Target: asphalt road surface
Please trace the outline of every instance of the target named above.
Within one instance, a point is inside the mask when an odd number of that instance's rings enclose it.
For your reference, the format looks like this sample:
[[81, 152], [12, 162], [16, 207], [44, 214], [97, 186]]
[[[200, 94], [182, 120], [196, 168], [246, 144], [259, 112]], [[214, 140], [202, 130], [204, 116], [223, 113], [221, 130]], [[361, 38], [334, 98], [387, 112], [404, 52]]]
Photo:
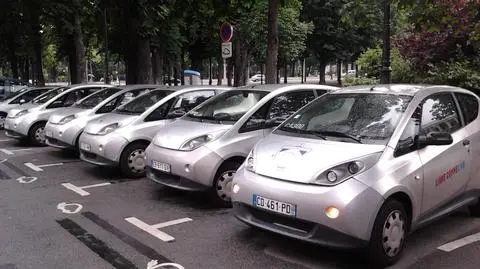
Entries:
[[[147, 179], [129, 180], [123, 178], [113, 169], [99, 168], [81, 161], [73, 154], [46, 147], [29, 147], [7, 138], [1, 134], [0, 139], [0, 269], [54, 268], [91, 269], [115, 268], [119, 269], [146, 268], [149, 261], [156, 260], [160, 264], [176, 264], [158, 268], [212, 269], [261, 268], [289, 269], [314, 268], [370, 268], [360, 252], [338, 251], [296, 241], [248, 227], [235, 219], [229, 209], [218, 209], [209, 204], [204, 194], [183, 192], [161, 187]], [[480, 220], [469, 217], [465, 210], [454, 214], [415, 233], [410, 237], [406, 251], [400, 262], [392, 268], [451, 268], [474, 269], [480, 268]]]

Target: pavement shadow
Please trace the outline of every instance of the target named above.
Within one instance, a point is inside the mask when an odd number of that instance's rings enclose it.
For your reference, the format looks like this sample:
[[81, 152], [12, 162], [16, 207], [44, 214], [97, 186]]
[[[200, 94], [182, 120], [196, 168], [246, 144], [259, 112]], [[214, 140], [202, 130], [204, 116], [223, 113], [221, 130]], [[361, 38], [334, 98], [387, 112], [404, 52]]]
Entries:
[[204, 213], [207, 211], [212, 211], [216, 212], [225, 210], [225, 208], [218, 207], [214, 204], [209, 196], [207, 192], [193, 192], [185, 191], [167, 187], [159, 186], [159, 188], [154, 189], [153, 198], [155, 200], [161, 201], [163, 203], [169, 204], [190, 209], [198, 210]]

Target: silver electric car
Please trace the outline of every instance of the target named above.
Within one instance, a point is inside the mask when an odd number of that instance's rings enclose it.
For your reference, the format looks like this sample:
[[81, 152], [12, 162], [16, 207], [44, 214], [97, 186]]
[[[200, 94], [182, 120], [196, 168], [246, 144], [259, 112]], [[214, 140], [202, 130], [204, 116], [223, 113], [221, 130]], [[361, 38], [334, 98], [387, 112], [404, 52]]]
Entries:
[[9, 96], [8, 96], [0, 102], [0, 128], [3, 128], [5, 120], [9, 110], [15, 108], [31, 101], [35, 98], [41, 95], [54, 88], [55, 87], [40, 87], [36, 88], [32, 87], [30, 88], [26, 88], [22, 89], [17, 92], [13, 93]]
[[124, 104], [142, 94], [162, 86], [156, 85], [128, 85], [126, 86], [114, 87], [105, 89], [94, 93], [79, 101], [74, 105], [55, 112], [49, 119], [45, 127], [46, 144], [56, 148], [65, 149], [78, 149], [78, 142], [80, 135], [88, 122], [114, 110], [117, 107]]
[[334, 247], [366, 247], [373, 261], [383, 266], [391, 264], [398, 260], [403, 250], [408, 233], [467, 204], [474, 215], [480, 215], [478, 200], [480, 193], [480, 169], [477, 164], [480, 153], [480, 141], [479, 98], [469, 91], [460, 88], [445, 86], [399, 85], [379, 85], [347, 88], [322, 96], [294, 114], [254, 147], [233, 180], [232, 199], [235, 217], [248, 224], [294, 238]]
[[18, 139], [28, 138], [31, 143], [38, 145], [45, 145], [45, 139], [44, 128], [48, 119], [56, 110], [73, 105], [74, 103], [98, 90], [108, 87], [112, 87], [111, 85], [95, 84], [82, 84], [80, 85], [69, 85], [71, 86], [57, 88], [50, 91], [35, 99], [31, 102], [10, 110], [5, 121], [4, 129], [7, 136]]
[[318, 96], [338, 88], [327, 86], [302, 84], [300, 85], [263, 85], [249, 86], [235, 89], [222, 94], [212, 99], [193, 110], [179, 120], [160, 130], [146, 151], [147, 161], [147, 177], [158, 183], [175, 188], [193, 191], [210, 191], [214, 202], [220, 206], [230, 206], [231, 181], [234, 174], [256, 142], [270, 133], [272, 129], [296, 111]]
[[143, 177], [145, 173], [145, 150], [159, 128], [173, 121], [209, 98], [230, 88], [225, 87], [207, 86], [178, 86], [159, 91], [154, 91], [141, 96], [109, 113], [88, 123], [79, 139], [81, 156], [82, 160], [98, 165], [107, 166], [119, 166], [123, 174], [129, 177]]

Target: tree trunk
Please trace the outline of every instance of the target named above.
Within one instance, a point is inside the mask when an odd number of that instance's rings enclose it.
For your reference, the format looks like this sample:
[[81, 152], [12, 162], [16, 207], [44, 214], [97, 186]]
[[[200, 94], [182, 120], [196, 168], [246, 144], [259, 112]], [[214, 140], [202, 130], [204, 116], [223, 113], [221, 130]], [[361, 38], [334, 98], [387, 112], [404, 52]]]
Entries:
[[209, 59], [209, 85], [212, 85], [212, 60], [210, 56]]
[[268, 28], [267, 26], [268, 34], [267, 54], [266, 71], [266, 84], [274, 84], [277, 80], [277, 84], [279, 82], [279, 78], [274, 73], [279, 71], [277, 70], [278, 52], [279, 43], [278, 34], [278, 4], [279, 0], [269, 0], [268, 13]]
[[219, 57], [217, 59], [218, 70], [217, 71], [217, 85], [222, 85], [222, 81], [224, 77], [224, 62], [223, 58]]
[[81, 8], [80, 0], [72, 0], [73, 11], [73, 15], [74, 25], [73, 34], [71, 37], [71, 47], [69, 56], [70, 62], [69, 64], [70, 68], [71, 80], [72, 84], [84, 83], [87, 82], [86, 71], [86, 58], [85, 60], [86, 50], [83, 41], [82, 29], [79, 11]]
[[[275, 83], [278, 84], [280, 83], [280, 67], [278, 64], [276, 67], [276, 79]], [[267, 69], [267, 73], [268, 75], [268, 71]], [[267, 81], [266, 84], [268, 84]]]
[[19, 77], [18, 68], [18, 60], [15, 52], [16, 50], [16, 45], [13, 36], [10, 36], [8, 41], [9, 49], [9, 58], [11, 73], [13, 78], [17, 78]]
[[354, 64], [355, 70], [355, 77], [358, 78], [359, 76], [359, 72], [358, 65], [356, 64]]
[[325, 85], [326, 83], [326, 77], [325, 73], [326, 69], [326, 62], [322, 61], [320, 61], [319, 68], [319, 84]]
[[288, 83], [287, 79], [288, 75], [288, 70], [287, 59], [284, 59], [284, 84], [287, 84]]
[[137, 57], [137, 65], [136, 74], [137, 78], [136, 83], [139, 84], [147, 84], [152, 83], [152, 69], [150, 51], [150, 41], [148, 38], [144, 38], [138, 37], [137, 42], [137, 49], [136, 53]]
[[227, 79], [227, 84], [228, 86], [232, 86], [233, 84], [232, 82], [234, 69], [234, 65], [231, 57], [226, 61], [227, 65], [226, 75]]
[[152, 51], [152, 71], [153, 83], [162, 85], [163, 83], [163, 69], [165, 53], [166, 52], [159, 47], [155, 47]]
[[248, 60], [248, 52], [244, 44], [241, 39], [241, 36], [237, 36], [237, 37], [234, 41], [234, 58], [235, 56], [234, 65], [234, 87], [242, 86], [246, 85], [247, 78]]
[[337, 73], [337, 82], [338, 86], [341, 86], [342, 84], [342, 72], [341, 65], [342, 61], [338, 59], [337, 60], [336, 65], [337, 65], [336, 69]]
[[35, 85], [39, 86], [43, 86], [45, 85], [45, 81], [43, 73], [42, 51], [42, 47], [41, 38], [38, 32], [35, 34], [34, 41], [34, 57], [33, 66], [35, 77], [32, 79], [35, 81]]
[[22, 77], [22, 79], [26, 82], [28, 82], [30, 78], [30, 64], [29, 59], [27, 56], [24, 61], [24, 67], [22, 71], [23, 72]]

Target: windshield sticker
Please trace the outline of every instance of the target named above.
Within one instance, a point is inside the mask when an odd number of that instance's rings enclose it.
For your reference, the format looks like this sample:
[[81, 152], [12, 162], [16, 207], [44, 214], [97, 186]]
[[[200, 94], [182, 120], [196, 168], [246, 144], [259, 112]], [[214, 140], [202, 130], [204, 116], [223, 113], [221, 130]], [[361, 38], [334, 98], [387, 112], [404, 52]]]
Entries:
[[287, 127], [297, 129], [303, 129], [305, 126], [305, 124], [297, 123], [288, 123], [284, 125]]
[[458, 173], [464, 170], [465, 168], [465, 162], [463, 162], [450, 169], [437, 178], [435, 182], [435, 186], [438, 186], [445, 182], [449, 179], [451, 178]]

